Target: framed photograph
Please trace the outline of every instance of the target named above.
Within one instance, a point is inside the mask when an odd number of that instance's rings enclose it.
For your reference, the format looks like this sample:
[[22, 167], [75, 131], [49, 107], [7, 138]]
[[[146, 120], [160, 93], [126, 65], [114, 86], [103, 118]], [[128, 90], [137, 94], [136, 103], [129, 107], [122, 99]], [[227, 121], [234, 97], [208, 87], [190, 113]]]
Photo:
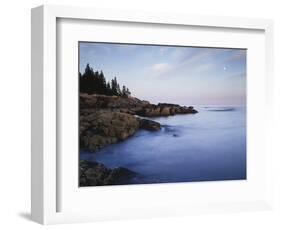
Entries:
[[270, 20], [241, 18], [176, 15], [142, 12], [132, 12], [58, 6], [41, 6], [32, 10], [32, 219], [43, 224], [49, 224], [116, 219], [179, 215], [213, 212], [264, 210], [271, 208], [272, 183], [270, 162], [273, 152], [269, 144], [272, 126], [271, 119], [273, 107], [272, 85], [273, 79], [273, 24]]

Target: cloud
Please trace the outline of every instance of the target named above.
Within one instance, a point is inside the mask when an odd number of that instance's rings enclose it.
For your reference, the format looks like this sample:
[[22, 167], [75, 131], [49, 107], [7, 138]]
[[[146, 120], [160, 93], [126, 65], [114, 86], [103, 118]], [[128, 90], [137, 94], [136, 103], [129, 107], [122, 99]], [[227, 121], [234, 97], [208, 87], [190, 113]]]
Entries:
[[209, 50], [198, 50], [198, 49], [190, 51], [190, 49], [181, 48], [177, 48], [172, 50], [170, 54], [172, 59], [171, 62], [166, 62], [156, 63], [148, 67], [148, 71], [150, 75], [154, 77], [158, 77], [164, 75], [166, 75], [172, 71], [179, 72], [180, 70], [182, 76], [186, 76], [186, 74], [192, 74], [196, 73], [199, 74], [208, 71], [214, 67], [214, 63], [210, 60], [212, 57], [212, 52]]
[[203, 61], [206, 61], [208, 59], [213, 58], [211, 57], [215, 54], [212, 51], [206, 48], [192, 48], [195, 50], [192, 52], [190, 52], [185, 55], [183, 62], [183, 64], [187, 64], [191, 65], [195, 64], [200, 63]]
[[173, 69], [173, 66], [171, 64], [167, 63], [158, 63], [154, 64], [152, 66], [148, 67], [148, 71], [153, 75], [151, 76], [159, 76], [166, 73], [172, 69]]
[[213, 68], [215, 64], [215, 60], [213, 59], [213, 55], [211, 51], [209, 50], [196, 50], [192, 52], [182, 52], [181, 56], [180, 57], [180, 53], [177, 54], [179, 59], [181, 57], [181, 60], [177, 62], [177, 64], [173, 66], [174, 68], [175, 69], [183, 71], [181, 72], [196, 73], [200, 73], [208, 71]]

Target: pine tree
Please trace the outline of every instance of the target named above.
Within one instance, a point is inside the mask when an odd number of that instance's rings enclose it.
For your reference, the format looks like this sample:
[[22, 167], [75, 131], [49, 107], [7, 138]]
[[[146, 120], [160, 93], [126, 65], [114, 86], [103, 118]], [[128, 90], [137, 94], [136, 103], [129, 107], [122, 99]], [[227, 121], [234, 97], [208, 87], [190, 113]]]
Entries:
[[101, 71], [98, 75], [98, 89], [97, 91], [101, 94], [105, 94], [106, 92], [106, 82], [103, 72]]
[[117, 92], [118, 96], [121, 96], [122, 94], [120, 87], [120, 86], [117, 82]]
[[112, 94], [117, 96], [118, 94], [118, 87], [117, 89], [118, 85], [117, 80], [115, 76], [113, 80], [112, 78], [111, 89], [112, 87]]
[[84, 73], [79, 73], [79, 78], [80, 92], [86, 93], [89, 94], [97, 94], [121, 96], [128, 96], [131, 94], [128, 88], [125, 86], [122, 87], [122, 91], [121, 89], [116, 77], [114, 77], [111, 81], [107, 82], [103, 72], [94, 71], [90, 66], [88, 62], [85, 68]]
[[129, 96], [131, 95], [131, 91], [130, 93], [129, 88], [126, 88], [126, 95]]
[[86, 66], [85, 70], [81, 78], [81, 80], [80, 85], [84, 92], [87, 93], [91, 94], [92, 93], [92, 89], [94, 85], [93, 79], [94, 77], [94, 72], [92, 68], [90, 67], [89, 62]]
[[123, 84], [122, 91], [122, 96], [127, 96], [126, 93], [126, 88]]
[[104, 94], [111, 96], [112, 95], [112, 91], [111, 87], [110, 82], [107, 82], [106, 87], [106, 93]]
[[83, 75], [85, 76], [89, 76], [93, 74], [93, 70], [90, 66], [88, 62], [87, 64]]

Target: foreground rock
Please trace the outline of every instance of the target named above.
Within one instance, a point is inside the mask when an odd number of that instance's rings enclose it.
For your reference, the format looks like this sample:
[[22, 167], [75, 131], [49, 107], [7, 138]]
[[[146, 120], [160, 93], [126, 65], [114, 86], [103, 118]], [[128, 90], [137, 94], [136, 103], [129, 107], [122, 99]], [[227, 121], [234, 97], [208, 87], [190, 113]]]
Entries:
[[140, 128], [148, 130], [153, 131], [159, 130], [161, 128], [160, 124], [154, 121], [147, 120], [139, 118], [133, 115], [128, 114], [119, 112], [115, 112], [102, 110], [93, 112], [89, 115], [80, 115], [80, 148], [88, 150], [94, 152], [99, 149], [109, 144], [112, 144], [126, 139], [134, 134]]
[[136, 175], [136, 173], [122, 167], [111, 169], [106, 168], [103, 164], [95, 162], [91, 162], [82, 160], [84, 161], [80, 161], [79, 180], [80, 186], [92, 186], [111, 185], [115, 185], [128, 184], [128, 181]]

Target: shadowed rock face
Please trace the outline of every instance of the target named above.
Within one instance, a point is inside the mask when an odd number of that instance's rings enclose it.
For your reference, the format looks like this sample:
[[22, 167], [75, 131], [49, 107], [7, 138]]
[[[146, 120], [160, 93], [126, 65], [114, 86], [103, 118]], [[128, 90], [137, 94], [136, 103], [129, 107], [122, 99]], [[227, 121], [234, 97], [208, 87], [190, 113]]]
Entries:
[[80, 115], [80, 147], [94, 152], [99, 149], [109, 144], [112, 144], [126, 139], [131, 136], [140, 128], [152, 131], [154, 130], [158, 130], [161, 128], [160, 124], [156, 122], [138, 118], [138, 117], [128, 114], [119, 112], [105, 111], [96, 111], [89, 115]]
[[161, 127], [160, 123], [150, 120], [146, 119], [141, 119], [139, 120], [140, 128], [145, 129], [151, 131], [157, 131], [161, 129]]
[[161, 125], [157, 122], [135, 116], [136, 115], [147, 117], [168, 116], [178, 114], [192, 114], [198, 112], [191, 107], [183, 107], [175, 104], [159, 103], [158, 105], [150, 104], [149, 102], [140, 100], [136, 98], [130, 97], [107, 96], [101, 95], [96, 95], [80, 94], [80, 148], [93, 152], [107, 145], [122, 141], [133, 135], [138, 129], [145, 129], [151, 131], [156, 131], [161, 129]]
[[122, 167], [120, 167], [112, 169], [106, 168], [103, 164], [95, 162], [91, 162], [83, 160], [81, 162], [80, 160], [79, 171], [79, 184], [81, 187], [86, 186], [91, 186], [112, 185], [117, 185], [126, 184], [130, 179], [136, 175], [136, 173], [132, 171]]

